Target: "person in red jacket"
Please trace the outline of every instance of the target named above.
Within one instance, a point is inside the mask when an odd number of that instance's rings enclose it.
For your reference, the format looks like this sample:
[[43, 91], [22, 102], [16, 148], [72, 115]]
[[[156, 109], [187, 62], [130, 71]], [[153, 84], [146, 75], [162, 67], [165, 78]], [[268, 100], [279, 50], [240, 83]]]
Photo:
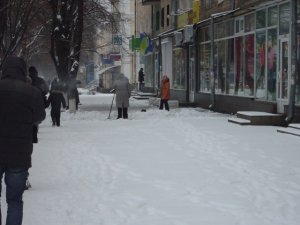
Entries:
[[162, 78], [161, 88], [160, 97], [161, 98], [160, 105], [159, 109], [162, 110], [164, 105], [165, 109], [165, 110], [169, 111], [169, 106], [168, 101], [170, 98], [170, 86], [169, 79], [167, 75], [164, 75]]

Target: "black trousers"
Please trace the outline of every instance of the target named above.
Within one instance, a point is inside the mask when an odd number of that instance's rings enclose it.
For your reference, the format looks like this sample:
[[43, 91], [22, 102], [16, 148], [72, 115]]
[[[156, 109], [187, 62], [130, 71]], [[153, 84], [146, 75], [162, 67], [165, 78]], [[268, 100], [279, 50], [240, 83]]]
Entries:
[[124, 119], [128, 119], [128, 109], [126, 108], [118, 108], [118, 115], [117, 119], [122, 118]]
[[51, 110], [51, 116], [53, 124], [53, 126], [56, 125], [56, 126], [60, 126], [60, 116], [61, 114], [60, 109], [58, 110]]
[[163, 108], [163, 106], [165, 106], [165, 110], [169, 111], [169, 107], [168, 100], [165, 100], [161, 99], [160, 104], [160, 105], [159, 109], [162, 110]]

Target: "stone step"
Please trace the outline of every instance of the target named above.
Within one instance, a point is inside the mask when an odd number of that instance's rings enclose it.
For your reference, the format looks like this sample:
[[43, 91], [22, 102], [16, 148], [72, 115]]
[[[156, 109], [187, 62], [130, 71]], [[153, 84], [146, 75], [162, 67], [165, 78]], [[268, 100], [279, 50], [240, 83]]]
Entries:
[[296, 129], [299, 129], [300, 131], [300, 124], [295, 124], [297, 123], [293, 124], [289, 124], [289, 126], [288, 127]]
[[251, 121], [251, 125], [266, 125], [281, 126], [285, 125], [284, 116], [281, 114], [276, 114], [263, 112], [251, 111], [240, 111], [238, 112], [237, 113], [237, 117], [243, 119], [249, 120]]
[[300, 137], [300, 130], [298, 129], [288, 127], [286, 128], [279, 128], [278, 127], [277, 132], [293, 135], [298, 136]]
[[246, 119], [238, 118], [232, 118], [228, 119], [228, 121], [229, 122], [241, 125], [250, 125], [251, 123], [251, 121]]

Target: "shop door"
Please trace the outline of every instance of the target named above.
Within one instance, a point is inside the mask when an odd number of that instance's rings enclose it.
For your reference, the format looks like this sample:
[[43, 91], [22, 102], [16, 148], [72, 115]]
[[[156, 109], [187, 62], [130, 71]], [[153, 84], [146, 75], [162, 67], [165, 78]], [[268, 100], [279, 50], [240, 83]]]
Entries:
[[284, 105], [288, 105], [288, 100], [289, 86], [288, 84], [289, 80], [290, 68], [289, 43], [287, 38], [283, 38], [279, 40], [280, 45], [279, 52], [279, 67], [278, 71], [277, 88], [277, 112], [280, 113], [284, 113]]

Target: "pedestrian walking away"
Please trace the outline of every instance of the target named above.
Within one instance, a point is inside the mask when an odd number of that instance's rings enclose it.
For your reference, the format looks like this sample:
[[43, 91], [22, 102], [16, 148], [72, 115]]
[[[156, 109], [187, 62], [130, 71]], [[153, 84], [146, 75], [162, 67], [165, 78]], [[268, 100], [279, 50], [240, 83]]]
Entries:
[[160, 97], [160, 104], [159, 109], [162, 110], [165, 106], [165, 110], [170, 110], [168, 101], [170, 100], [170, 81], [167, 75], [164, 75], [162, 78], [161, 84]]
[[[2, 73], [0, 80], [0, 153], [0, 192], [2, 189], [2, 177], [6, 185], [6, 194], [7, 210], [6, 225], [21, 225], [23, 218], [23, 195], [28, 175], [28, 169], [32, 166], [31, 158], [33, 147], [33, 134], [32, 132], [33, 126], [38, 124], [45, 119], [46, 114], [45, 112], [44, 103], [41, 92], [27, 82], [26, 75], [27, 74], [25, 61], [19, 57], [9, 56], [3, 64]], [[0, 225], [2, 219], [0, 215]], [[1, 208], [0, 213], [1, 216]]]
[[47, 106], [51, 105], [51, 113], [50, 111], [52, 122], [52, 126], [58, 126], [58, 127], [62, 124], [60, 123], [61, 109], [62, 105], [64, 109], [66, 108], [66, 104], [65, 99], [63, 95], [63, 91], [60, 88], [58, 84], [54, 82], [51, 86], [51, 91], [46, 103], [46, 107], [49, 107]]
[[119, 74], [114, 83], [113, 88], [115, 89], [116, 97], [116, 106], [118, 110], [118, 115], [117, 119], [123, 118], [124, 119], [128, 119], [128, 115], [129, 99], [131, 95], [131, 92], [129, 82], [127, 76], [126, 78], [124, 74]]
[[138, 73], [139, 88], [140, 91], [143, 91], [144, 87], [144, 77], [145, 75], [143, 71], [143, 67], [142, 69], [141, 67]]

